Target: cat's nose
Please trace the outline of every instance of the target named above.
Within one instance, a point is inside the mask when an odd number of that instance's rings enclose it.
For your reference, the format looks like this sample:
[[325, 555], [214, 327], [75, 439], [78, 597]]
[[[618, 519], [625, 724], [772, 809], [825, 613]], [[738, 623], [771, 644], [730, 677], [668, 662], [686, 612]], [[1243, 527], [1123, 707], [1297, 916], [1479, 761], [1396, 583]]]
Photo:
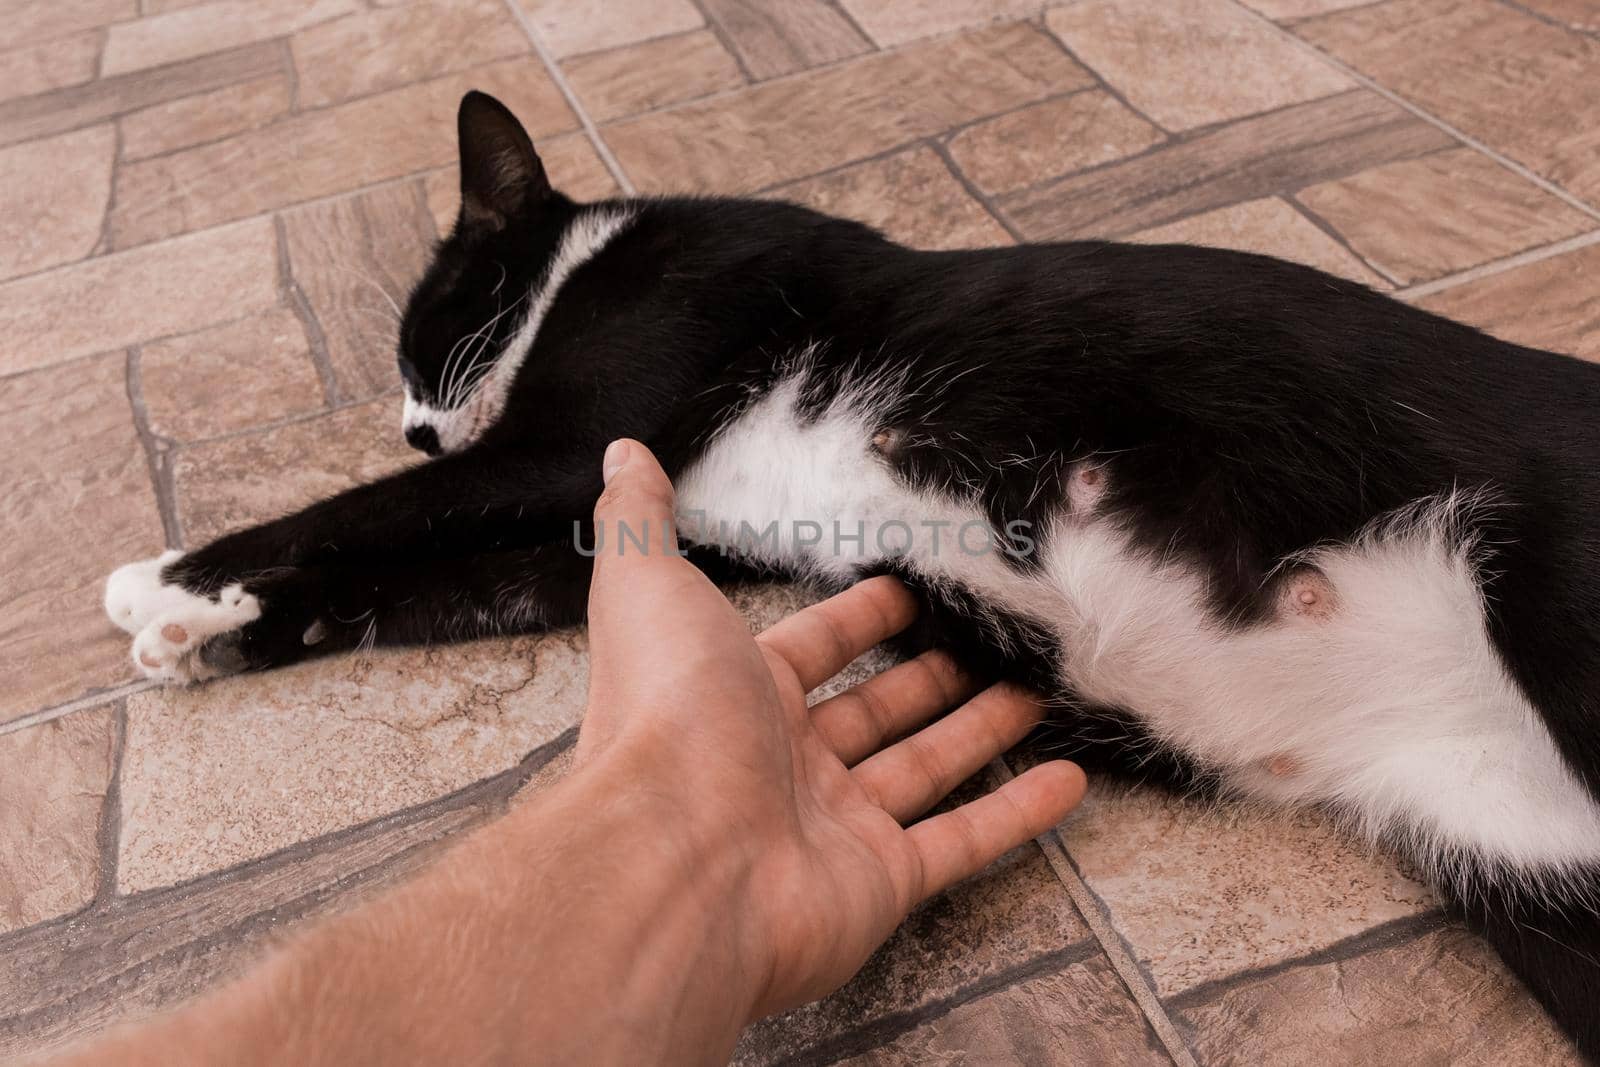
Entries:
[[405, 438], [408, 444], [430, 456], [437, 456], [443, 451], [436, 431], [431, 425], [419, 424], [406, 428], [405, 433]]

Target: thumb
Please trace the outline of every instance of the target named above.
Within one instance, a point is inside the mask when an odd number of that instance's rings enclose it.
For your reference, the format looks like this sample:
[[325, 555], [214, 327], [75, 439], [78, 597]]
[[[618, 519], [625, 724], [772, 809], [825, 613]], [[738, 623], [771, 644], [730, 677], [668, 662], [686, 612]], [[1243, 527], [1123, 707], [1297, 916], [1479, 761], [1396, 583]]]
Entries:
[[590, 603], [605, 595], [607, 587], [620, 587], [630, 574], [640, 578], [640, 569], [679, 564], [674, 516], [675, 496], [673, 486], [651, 451], [637, 440], [619, 439], [609, 444], [603, 459], [602, 474], [605, 488], [597, 500], [594, 513], [594, 542], [596, 550]]

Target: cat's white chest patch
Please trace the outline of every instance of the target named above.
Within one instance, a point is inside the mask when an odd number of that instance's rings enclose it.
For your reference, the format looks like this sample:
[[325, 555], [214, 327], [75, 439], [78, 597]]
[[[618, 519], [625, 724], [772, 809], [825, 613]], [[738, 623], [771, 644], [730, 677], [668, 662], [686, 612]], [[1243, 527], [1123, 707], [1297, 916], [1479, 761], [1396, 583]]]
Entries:
[[801, 415], [799, 382], [788, 378], [738, 416], [679, 479], [680, 525], [686, 536], [802, 573], [848, 581], [865, 566], [893, 557], [931, 583], [955, 583], [994, 608], [1031, 620], [1057, 636], [1063, 685], [1086, 701], [1119, 707], [1139, 717], [1156, 736], [1216, 771], [1235, 789], [1264, 799], [1330, 805], [1372, 836], [1405, 836], [1426, 857], [1466, 850], [1491, 862], [1558, 872], [1577, 862], [1600, 860], [1600, 809], [1562, 761], [1537, 714], [1507, 675], [1488, 639], [1477, 582], [1450, 520], [1457, 501], [1429, 501], [1351, 544], [1320, 549], [1282, 582], [1277, 618], [1242, 630], [1219, 625], [1206, 605], [1204, 578], [1191, 568], [1143, 553], [1095, 509], [1114, 470], [1081, 463], [1066, 471], [1061, 514], [1045, 528], [1030, 528], [1035, 566], [1019, 570], [1002, 558], [976, 503], [914, 490], [895, 475], [884, 453], [893, 445], [867, 399], [847, 395], [815, 415]]

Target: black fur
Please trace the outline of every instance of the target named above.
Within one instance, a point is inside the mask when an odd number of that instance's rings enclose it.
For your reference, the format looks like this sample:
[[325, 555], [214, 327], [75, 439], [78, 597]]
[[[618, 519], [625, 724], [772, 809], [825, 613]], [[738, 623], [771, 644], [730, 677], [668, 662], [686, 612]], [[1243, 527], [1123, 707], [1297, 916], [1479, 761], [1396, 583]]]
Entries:
[[[354, 646], [369, 636], [380, 644], [412, 644], [580, 622], [589, 562], [571, 546], [600, 489], [599, 455], [618, 436], [646, 440], [676, 476], [750, 389], [771, 381], [789, 356], [816, 341], [816, 388], [877, 367], [960, 384], [937, 399], [902, 398], [890, 422], [910, 430], [894, 463], [911, 482], [972, 489], [996, 516], [1039, 515], [1058, 505], [1062, 464], [1090, 454], [1111, 456], [1110, 503], [1151, 551], [1179, 553], [1209, 575], [1218, 620], [1246, 626], [1265, 613], [1269, 571], [1308, 545], [1348, 538], [1381, 513], [1457, 487], [1493, 491], [1492, 503], [1477, 510], [1493, 644], [1582, 781], [1600, 783], [1600, 368], [1498, 340], [1323, 273], [1267, 257], [1191, 247], [1086, 242], [947, 253], [908, 251], [865, 227], [781, 203], [720, 199], [631, 201], [635, 220], [567, 281], [539, 331], [502, 416], [471, 446], [274, 522], [227, 536], [173, 564], [167, 577], [206, 593], [241, 577], [266, 605], [264, 618], [206, 648], [205, 657], [229, 669], [259, 669]], [[462, 105], [464, 213], [409, 302], [399, 368], [416, 395], [437, 400], [445, 354], [541, 277], [579, 206], [551, 189], [519, 126], [485, 97]], [[1587, 900], [1556, 900], [1489, 882], [1463, 908], [1591, 1058], [1600, 1054], [1600, 872], [1590, 872]], [[1001, 636], [950, 591], [929, 592], [923, 641], [945, 643], [988, 671], [1056, 686], [1048, 644], [1017, 621]], [[1132, 717], [1106, 712], [1081, 718], [1079, 754], [1191, 785], [1199, 772], [1175, 756], [1124, 743]], [[516, 317], [506, 315], [488, 336], [490, 353], [508, 343]], [[323, 640], [306, 645], [306, 630], [320, 621]]]

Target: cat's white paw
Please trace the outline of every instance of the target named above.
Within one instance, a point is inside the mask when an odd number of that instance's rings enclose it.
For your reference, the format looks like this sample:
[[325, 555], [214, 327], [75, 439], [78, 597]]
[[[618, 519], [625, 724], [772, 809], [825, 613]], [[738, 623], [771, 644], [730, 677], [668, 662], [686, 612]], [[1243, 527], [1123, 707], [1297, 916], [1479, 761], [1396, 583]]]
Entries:
[[160, 579], [162, 569], [183, 555], [181, 551], [169, 550], [156, 557], [125, 565], [114, 571], [106, 582], [104, 604], [107, 615], [114, 624], [130, 634], [137, 634], [160, 613], [180, 607], [190, 595], [180, 587], [163, 584]]
[[132, 660], [145, 677], [164, 682], [181, 684], [204, 680], [221, 673], [203, 661], [200, 649], [212, 637], [240, 628], [261, 616], [261, 606], [257, 597], [244, 591], [237, 582], [222, 589], [217, 601], [181, 591], [185, 600], [176, 607], [170, 607], [149, 621], [136, 635], [132, 648]]

